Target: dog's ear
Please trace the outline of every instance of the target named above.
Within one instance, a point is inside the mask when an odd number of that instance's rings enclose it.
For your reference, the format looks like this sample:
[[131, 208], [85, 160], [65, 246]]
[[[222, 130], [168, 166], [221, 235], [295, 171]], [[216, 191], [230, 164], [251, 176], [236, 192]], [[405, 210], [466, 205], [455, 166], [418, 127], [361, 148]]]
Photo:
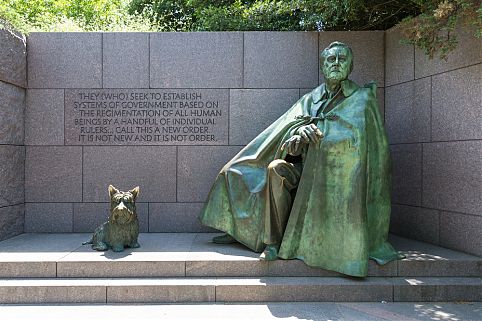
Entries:
[[133, 200], [134, 200], [138, 197], [139, 193], [139, 189], [140, 189], [138, 185], [137, 187], [136, 187], [133, 189], [129, 191], [133, 196]]
[[114, 187], [113, 185], [109, 185], [108, 189], [110, 198], [111, 198], [117, 193], [119, 193], [119, 190]]

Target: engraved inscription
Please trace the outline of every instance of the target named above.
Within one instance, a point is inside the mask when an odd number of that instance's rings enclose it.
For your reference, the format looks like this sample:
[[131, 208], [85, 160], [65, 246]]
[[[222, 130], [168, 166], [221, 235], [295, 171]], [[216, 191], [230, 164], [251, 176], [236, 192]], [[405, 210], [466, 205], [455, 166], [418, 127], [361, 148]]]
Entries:
[[223, 145], [228, 143], [228, 123], [229, 95], [228, 90], [222, 89], [98, 89], [78, 89], [65, 91], [65, 140], [67, 145]]

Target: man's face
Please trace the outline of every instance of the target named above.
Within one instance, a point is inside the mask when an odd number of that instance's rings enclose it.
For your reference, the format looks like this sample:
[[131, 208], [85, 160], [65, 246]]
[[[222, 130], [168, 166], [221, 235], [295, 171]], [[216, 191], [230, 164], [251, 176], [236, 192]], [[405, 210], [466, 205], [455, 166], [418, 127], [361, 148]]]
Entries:
[[348, 78], [348, 76], [350, 73], [350, 68], [352, 61], [352, 57], [347, 49], [343, 47], [336, 47], [336, 46], [326, 51], [325, 57], [322, 68], [322, 71], [326, 79], [338, 81], [342, 81]]

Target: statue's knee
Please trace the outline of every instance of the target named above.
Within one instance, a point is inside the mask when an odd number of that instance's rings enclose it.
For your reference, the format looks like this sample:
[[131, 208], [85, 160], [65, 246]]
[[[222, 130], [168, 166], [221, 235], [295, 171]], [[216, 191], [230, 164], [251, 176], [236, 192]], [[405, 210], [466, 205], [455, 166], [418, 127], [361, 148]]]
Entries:
[[286, 161], [285, 161], [281, 159], [275, 159], [269, 164], [267, 169], [268, 169], [269, 173], [270, 172], [274, 171], [275, 173], [278, 169], [278, 171], [282, 168], [286, 166]]
[[268, 166], [268, 178], [271, 180], [283, 179], [283, 184], [289, 189], [293, 189], [298, 183], [300, 175], [297, 171], [294, 165], [284, 160], [278, 159], [272, 161]]

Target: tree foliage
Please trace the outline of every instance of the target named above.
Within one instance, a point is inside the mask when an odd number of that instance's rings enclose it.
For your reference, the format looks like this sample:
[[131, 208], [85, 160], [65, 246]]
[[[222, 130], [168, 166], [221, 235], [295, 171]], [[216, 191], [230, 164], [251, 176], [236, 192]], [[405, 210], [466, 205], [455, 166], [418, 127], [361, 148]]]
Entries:
[[159, 30], [166, 31], [192, 31], [192, 20], [194, 13], [194, 8], [185, 0], [132, 0], [127, 11], [133, 15], [149, 16], [150, 21], [158, 26]]
[[411, 43], [424, 50], [431, 57], [438, 53], [444, 59], [457, 43], [454, 31], [458, 27], [472, 28], [475, 35], [480, 36], [482, 28], [482, 5], [480, 0], [291, 0], [287, 1], [267, 0], [0, 0], [0, 21], [6, 20], [23, 32], [34, 31], [249, 31], [287, 31], [362, 30], [385, 30], [399, 23], [404, 32], [406, 42]]
[[117, 30], [121, 31], [136, 30], [150, 30], [152, 29], [148, 19], [143, 16], [131, 16], [127, 14], [127, 6], [130, 0], [0, 0], [0, 21], [5, 21], [12, 25], [21, 32], [27, 33], [31, 31], [110, 31]]
[[456, 46], [457, 40], [453, 32], [458, 25], [475, 27], [474, 33], [480, 37], [482, 21], [482, 6], [479, 0], [296, 0], [286, 1], [264, 0], [132, 0], [128, 11], [133, 14], [143, 14], [147, 11], [151, 12], [151, 21], [157, 24], [161, 30], [184, 31], [229, 31], [274, 30], [278, 31], [295, 30], [385, 30], [401, 22], [406, 41], [422, 49], [432, 58], [438, 52], [443, 59]]
[[475, 0], [411, 0], [421, 8], [421, 14], [415, 17], [408, 17], [404, 19], [400, 25], [404, 34], [405, 42], [413, 44], [417, 47], [424, 50], [426, 55], [433, 58], [437, 53], [441, 59], [446, 59], [449, 52], [455, 48], [457, 44], [457, 38], [454, 31], [458, 28], [462, 28], [468, 30], [473, 33], [475, 37], [480, 37], [482, 32], [482, 2]]
[[212, 31], [255, 30], [274, 30], [278, 31], [293, 30], [361, 30], [386, 29], [395, 24], [408, 15], [417, 14], [419, 9], [412, 6], [410, 1], [402, 0], [307, 0], [276, 1], [271, 0], [133, 0], [130, 5], [130, 13], [139, 14], [148, 9], [156, 15], [152, 16], [153, 21], [157, 21], [162, 27], [169, 29], [169, 26], [175, 26], [174, 30], [191, 31], [195, 30]]

